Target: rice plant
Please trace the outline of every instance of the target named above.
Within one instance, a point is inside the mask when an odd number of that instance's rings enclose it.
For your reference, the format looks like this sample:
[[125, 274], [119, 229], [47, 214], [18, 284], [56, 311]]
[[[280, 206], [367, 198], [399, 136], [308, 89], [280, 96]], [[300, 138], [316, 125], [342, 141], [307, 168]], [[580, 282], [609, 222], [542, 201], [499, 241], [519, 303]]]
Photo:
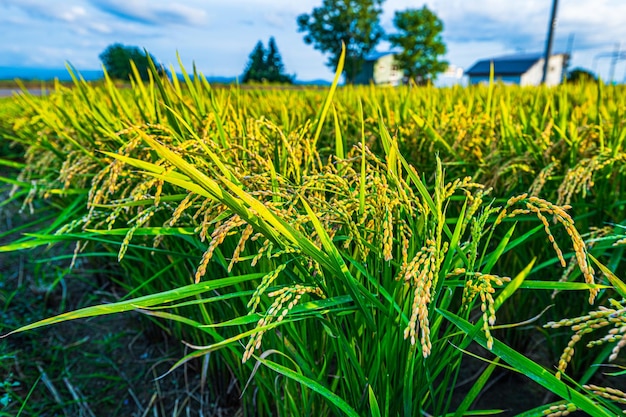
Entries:
[[[497, 365], [487, 367], [460, 404], [454, 403], [467, 346], [474, 342], [565, 401], [555, 413], [579, 408], [592, 415], [612, 415], [615, 405], [594, 399], [602, 391], [559, 379], [566, 365], [551, 373], [496, 337], [497, 332], [533, 317], [531, 303], [521, 313], [511, 301], [513, 296], [586, 291], [588, 302], [612, 298], [615, 281], [601, 281], [590, 260], [591, 250], [614, 270], [622, 265], [621, 244], [595, 246], [584, 240], [581, 225], [623, 220], [624, 200], [618, 185], [624, 180], [622, 142], [626, 132], [619, 119], [625, 101], [616, 94], [607, 102], [583, 85], [554, 90], [495, 87], [440, 90], [337, 88], [338, 74], [330, 90], [265, 91], [212, 88], [201, 75], [183, 72], [184, 81], [153, 78], [123, 91], [109, 81], [94, 87], [77, 78], [72, 89], [61, 87], [47, 99], [19, 96], [20, 116], [12, 116], [11, 140], [25, 147], [24, 168], [12, 182], [27, 207], [43, 200], [60, 213], [54, 224], [0, 248], [3, 252], [62, 242], [73, 244], [69, 264], [94, 252], [107, 259], [116, 258], [124, 274], [113, 278], [129, 292], [121, 301], [70, 312], [16, 329], [22, 331], [73, 319], [137, 310], [167, 327], [194, 351], [176, 364], [204, 357], [217, 381], [211, 387], [216, 398], [238, 393], [245, 414], [279, 415], [461, 415], [468, 413]], [[596, 205], [581, 221], [573, 215], [588, 205]], [[516, 312], [513, 322], [500, 322], [502, 313], [509, 319]], [[573, 307], [578, 314], [587, 307], [582, 303]]]

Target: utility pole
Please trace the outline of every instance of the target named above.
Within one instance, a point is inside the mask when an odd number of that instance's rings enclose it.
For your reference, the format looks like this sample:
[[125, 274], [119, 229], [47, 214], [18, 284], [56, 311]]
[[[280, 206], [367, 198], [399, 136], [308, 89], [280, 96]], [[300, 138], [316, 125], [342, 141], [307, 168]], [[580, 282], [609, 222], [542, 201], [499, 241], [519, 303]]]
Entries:
[[549, 61], [552, 51], [553, 35], [556, 25], [556, 15], [558, 3], [558, 0], [553, 0], [550, 20], [548, 28], [548, 34], [547, 38], [544, 58], [544, 62], [542, 79], [541, 83], [545, 84], [549, 67]]

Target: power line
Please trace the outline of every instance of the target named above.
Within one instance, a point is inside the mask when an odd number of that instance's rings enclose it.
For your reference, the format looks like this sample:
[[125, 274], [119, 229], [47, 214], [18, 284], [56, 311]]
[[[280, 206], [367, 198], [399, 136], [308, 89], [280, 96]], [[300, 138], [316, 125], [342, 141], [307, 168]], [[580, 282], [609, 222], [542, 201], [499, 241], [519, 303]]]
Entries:
[[609, 73], [609, 82], [613, 83], [614, 79], [615, 69], [617, 62], [622, 60], [626, 60], [626, 51], [620, 51], [621, 46], [619, 42], [615, 44], [615, 48], [613, 52], [602, 52], [595, 55], [593, 59], [592, 67], [592, 71], [594, 74], [596, 73], [597, 61], [602, 58], [611, 58], [610, 68]]

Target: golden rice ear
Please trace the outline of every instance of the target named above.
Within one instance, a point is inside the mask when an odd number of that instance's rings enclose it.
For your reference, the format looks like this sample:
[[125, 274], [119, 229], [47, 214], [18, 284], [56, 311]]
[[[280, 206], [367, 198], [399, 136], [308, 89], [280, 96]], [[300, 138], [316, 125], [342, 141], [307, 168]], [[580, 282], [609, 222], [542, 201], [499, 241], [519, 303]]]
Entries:
[[576, 411], [580, 409], [574, 404], [568, 402], [563, 404], [553, 405], [549, 407], [542, 412], [545, 417], [563, 417], [567, 416], [571, 413]]
[[435, 276], [438, 272], [438, 256], [434, 239], [427, 239], [426, 244], [416, 254], [404, 272], [404, 276], [397, 278], [404, 280], [410, 287], [413, 291], [413, 298], [411, 308], [411, 313], [408, 324], [404, 330], [404, 339], [409, 339], [411, 344], [415, 346], [418, 327], [421, 333], [420, 338], [421, 352], [424, 357], [429, 357], [432, 347], [430, 336], [429, 312], [428, 311], [431, 300], [433, 283]]
[[[516, 216], [526, 214], [534, 214], [542, 223], [546, 234], [553, 247], [562, 267], [566, 268], [567, 264], [560, 248], [553, 236], [550, 225], [546, 216], [547, 215], [551, 216], [554, 221], [562, 226], [569, 236], [574, 250], [576, 262], [580, 269], [587, 284], [595, 284], [595, 273], [588, 261], [587, 247], [580, 233], [575, 226], [572, 217], [565, 211], [571, 207], [567, 206], [560, 206], [543, 199], [523, 193], [524, 194], [510, 198], [507, 202], [505, 206], [500, 212], [494, 224], [498, 225], [506, 218], [513, 218]], [[589, 303], [592, 305], [600, 289], [594, 287], [589, 289]], [[506, 211], [517, 205], [523, 205], [524, 208], [516, 208], [511, 211]]]
[[573, 196], [579, 193], [584, 199], [588, 191], [594, 187], [594, 174], [617, 162], [624, 162], [625, 158], [625, 154], [619, 154], [615, 155], [611, 152], [603, 152], [592, 157], [580, 160], [573, 168], [568, 169], [562, 182], [558, 189], [558, 197], [556, 203], [559, 205], [569, 205]]
[[211, 240], [207, 249], [203, 255], [202, 259], [197, 269], [194, 280], [197, 284], [205, 274], [209, 263], [210, 262], [217, 247], [223, 243], [226, 237], [230, 232], [231, 230], [246, 224], [246, 221], [242, 219], [236, 213], [221, 225], [215, 229], [211, 236]]
[[563, 319], [557, 322], [552, 321], [545, 324], [544, 327], [556, 329], [564, 327], [570, 327], [573, 333], [566, 347], [563, 351], [559, 360], [556, 377], [559, 378], [566, 370], [574, 354], [574, 348], [584, 335], [589, 334], [594, 334], [598, 329], [602, 329], [613, 326], [608, 330], [608, 334], [597, 339], [587, 343], [586, 348], [612, 343], [615, 344], [609, 357], [609, 361], [614, 361], [617, 357], [623, 347], [626, 346], [626, 334], [623, 333], [623, 323], [626, 313], [625, 300], [618, 301], [613, 299], [609, 299], [610, 307], [601, 306], [598, 310], [592, 311], [585, 315], [569, 319]]
[[323, 292], [319, 287], [305, 286], [298, 284], [286, 287], [272, 292], [267, 295], [275, 300], [268, 309], [265, 315], [258, 321], [244, 350], [242, 361], [244, 363], [251, 358], [255, 351], [260, 349], [263, 336], [268, 329], [274, 327], [284, 320], [292, 309], [299, 303], [303, 295], [307, 294], [314, 295], [320, 298], [326, 298]]

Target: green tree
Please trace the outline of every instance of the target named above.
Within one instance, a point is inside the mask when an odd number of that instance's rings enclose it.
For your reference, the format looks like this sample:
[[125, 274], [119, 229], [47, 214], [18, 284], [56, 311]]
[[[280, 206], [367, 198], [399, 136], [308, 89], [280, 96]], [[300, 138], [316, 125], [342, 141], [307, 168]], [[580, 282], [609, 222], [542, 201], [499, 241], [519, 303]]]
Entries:
[[293, 77], [288, 75], [284, 74], [284, 65], [273, 36], [269, 41], [268, 49], [266, 50], [262, 42], [258, 41], [250, 56], [244, 72], [242, 82], [247, 83], [252, 81], [259, 82], [293, 83]]
[[165, 74], [163, 67], [159, 65], [154, 57], [138, 47], [134, 46], [126, 46], [118, 42], [107, 47], [99, 56], [107, 72], [111, 78], [123, 80], [129, 80], [133, 75], [131, 64], [131, 60], [135, 64], [142, 80], [149, 80], [149, 57], [161, 73]]
[[284, 65], [282, 61], [282, 58], [278, 50], [274, 37], [271, 37], [269, 41], [265, 62], [267, 74], [266, 76], [269, 82], [289, 83], [293, 83], [293, 76], [286, 75], [284, 72]]
[[265, 60], [266, 52], [262, 42], [258, 41], [255, 47], [249, 57], [249, 60], [244, 71], [243, 79], [242, 82], [247, 83], [253, 81], [262, 82], [265, 76]]
[[359, 72], [364, 61], [364, 57], [373, 50], [384, 35], [383, 29], [380, 25], [380, 16], [384, 0], [323, 0], [322, 6], [313, 9], [311, 13], [298, 16], [297, 21], [300, 32], [306, 32], [304, 38], [305, 44], [312, 44], [314, 48], [329, 55], [327, 65], [332, 69], [336, 68], [341, 52], [342, 40], [346, 47], [346, 58], [344, 68], [344, 75], [346, 83], [352, 83]]
[[440, 73], [446, 70], [449, 63], [439, 58], [446, 53], [446, 46], [442, 39], [441, 34], [444, 28], [443, 22], [431, 11], [424, 5], [421, 9], [409, 9], [400, 12], [396, 10], [393, 22], [397, 32], [387, 37], [392, 46], [402, 49], [395, 57], [398, 65], [404, 72], [407, 79], [412, 79], [418, 84], [425, 84], [431, 82]]
[[590, 82], [594, 83], [598, 81], [594, 73], [590, 71], [583, 68], [575, 68], [567, 73], [566, 81], [569, 83], [586, 83]]

